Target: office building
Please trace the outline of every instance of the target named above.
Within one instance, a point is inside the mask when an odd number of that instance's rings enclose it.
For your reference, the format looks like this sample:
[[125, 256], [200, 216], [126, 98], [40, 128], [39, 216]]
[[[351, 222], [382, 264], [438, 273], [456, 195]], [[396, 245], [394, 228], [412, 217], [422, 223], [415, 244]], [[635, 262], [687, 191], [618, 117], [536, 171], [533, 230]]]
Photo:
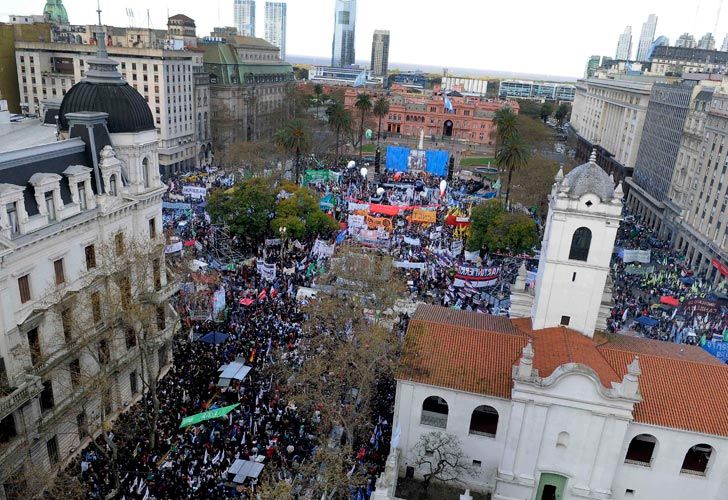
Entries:
[[464, 96], [478, 96], [483, 97], [487, 95], [488, 84], [487, 80], [483, 79], [470, 78], [452, 77], [448, 76], [442, 78], [441, 86], [442, 90], [453, 92], [456, 92]]
[[234, 0], [233, 9], [234, 7], [233, 15], [234, 23], [238, 33], [243, 36], [255, 37], [256, 19], [256, 4], [255, 0]]
[[583, 161], [589, 158], [592, 152], [596, 147], [598, 164], [618, 180], [623, 180], [632, 174], [640, 144], [642, 131], [653, 82], [649, 80], [630, 80], [591, 78], [577, 81], [576, 92], [572, 109], [570, 124], [577, 137], [577, 159]]
[[332, 45], [332, 55], [331, 66], [344, 68], [355, 64], [355, 38], [356, 16], [356, 0], [336, 0], [335, 7], [334, 30], [334, 35]]
[[[106, 53], [102, 35], [98, 50], [87, 59], [86, 74], [68, 90], [57, 111], [59, 122], [28, 119], [15, 123], [0, 123], [0, 234], [4, 243], [0, 265], [0, 388], [0, 498], [32, 498], [46, 482], [122, 411], [140, 399], [145, 387], [170, 364], [176, 314], [167, 301], [179, 287], [168, 279], [163, 250], [162, 197], [166, 191], [158, 170], [158, 141], [154, 120], [144, 97], [124, 80]], [[114, 101], [108, 97], [109, 87], [116, 89]]]
[[341, 86], [353, 86], [357, 78], [364, 72], [366, 73], [366, 87], [381, 87], [384, 83], [384, 77], [380, 76], [375, 76], [372, 70], [365, 69], [355, 66], [346, 68], [325, 66], [313, 66], [309, 71], [309, 81], [321, 84]]
[[676, 47], [693, 48], [697, 48], [697, 43], [693, 35], [688, 33], [683, 33], [685, 34], [680, 35], [677, 40], [675, 44]]
[[182, 41], [183, 47], [189, 49], [197, 46], [197, 38], [195, 21], [187, 16], [182, 14], [178, 14], [168, 18], [167, 31], [167, 35], [170, 40], [178, 40]]
[[388, 76], [387, 82], [390, 87], [396, 85], [415, 90], [432, 89], [432, 81], [426, 74], [421, 71], [405, 71], [403, 72], [395, 73]]
[[371, 64], [370, 68], [375, 76], [386, 77], [388, 72], [389, 46], [390, 44], [390, 32], [387, 30], [375, 30], [373, 36], [372, 49]]
[[280, 49], [279, 56], [281, 60], [285, 61], [286, 57], [286, 35], [287, 13], [287, 4], [284, 2], [265, 2], [265, 35], [264, 39], [272, 45]]
[[699, 39], [697, 47], [698, 49], [709, 50], [715, 50], [715, 38], [712, 33], [709, 32]]
[[573, 101], [576, 88], [573, 84], [537, 81], [517, 80], [501, 80], [499, 87], [498, 97], [502, 99], [518, 98], [538, 100], [548, 100], [560, 102], [562, 101], [569, 102]]
[[224, 149], [237, 142], [253, 141], [270, 138], [290, 116], [291, 101], [289, 93], [293, 83], [293, 71], [291, 65], [280, 60], [279, 49], [262, 39], [240, 36], [226, 38], [225, 43], [208, 43], [204, 55], [204, 69], [210, 78], [210, 91], [211, 133], [216, 150]]
[[632, 41], [631, 26], [626, 26], [624, 33], [620, 35], [616, 51], [615, 59], [620, 60], [630, 60], [631, 53], [632, 49]]
[[646, 61], [652, 61], [655, 49], [661, 46], [669, 46], [669, 38], [662, 36], [658, 36], [652, 43], [650, 47], [646, 56]]
[[589, 59], [586, 66], [585, 73], [585, 78], [589, 78], [593, 76], [599, 67], [601, 63], [601, 56], [597, 55], [592, 55]]
[[728, 35], [727, 33], [723, 40], [720, 51], [728, 51]]
[[728, 52], [695, 48], [664, 46], [658, 46], [653, 49], [650, 71], [650, 75], [658, 75], [679, 76], [692, 73], [725, 73], [728, 66]]
[[643, 23], [638, 45], [636, 60], [640, 62], [645, 62], [649, 60], [648, 55], [651, 46], [654, 40], [657, 22], [657, 16], [654, 14], [650, 14], [646, 22]]

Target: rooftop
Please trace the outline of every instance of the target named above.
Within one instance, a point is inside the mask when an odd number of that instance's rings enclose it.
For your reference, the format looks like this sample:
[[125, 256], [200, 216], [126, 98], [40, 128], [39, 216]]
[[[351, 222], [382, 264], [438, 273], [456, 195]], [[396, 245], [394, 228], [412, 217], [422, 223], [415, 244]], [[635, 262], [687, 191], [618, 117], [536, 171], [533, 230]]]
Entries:
[[530, 318], [509, 319], [421, 304], [411, 319], [406, 336], [403, 358], [396, 375], [398, 379], [490, 396], [509, 399], [512, 386], [512, 367], [517, 364], [527, 340], [532, 338], [534, 354], [533, 364], [540, 377], [547, 377], [559, 366], [569, 363], [578, 363], [593, 369], [606, 389], [611, 387], [612, 382], [620, 382], [627, 372], [627, 367], [638, 354], [641, 371], [639, 386], [643, 400], [634, 406], [634, 420], [640, 423], [728, 437], [728, 420], [720, 417], [728, 413], [728, 399], [719, 396], [728, 392], [728, 367], [699, 347], [617, 335], [597, 334], [593, 340], [565, 327], [532, 330]]
[[38, 119], [28, 118], [17, 122], [5, 123], [0, 123], [0, 153], [23, 149], [56, 141], [56, 127], [53, 125], [44, 125]]

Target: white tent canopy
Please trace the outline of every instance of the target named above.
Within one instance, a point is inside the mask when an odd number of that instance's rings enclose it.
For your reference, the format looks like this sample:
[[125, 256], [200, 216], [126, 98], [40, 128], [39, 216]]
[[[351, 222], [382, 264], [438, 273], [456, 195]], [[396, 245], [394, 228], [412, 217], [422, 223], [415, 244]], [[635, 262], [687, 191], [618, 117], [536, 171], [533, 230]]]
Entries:
[[228, 387], [232, 380], [243, 381], [251, 369], [251, 367], [244, 364], [244, 358], [237, 358], [236, 360], [228, 364], [221, 366], [218, 371], [220, 371], [220, 377], [217, 383], [218, 387]]
[[242, 485], [247, 478], [257, 479], [261, 472], [264, 466], [264, 464], [253, 461], [237, 459], [229, 468], [227, 472], [228, 480]]

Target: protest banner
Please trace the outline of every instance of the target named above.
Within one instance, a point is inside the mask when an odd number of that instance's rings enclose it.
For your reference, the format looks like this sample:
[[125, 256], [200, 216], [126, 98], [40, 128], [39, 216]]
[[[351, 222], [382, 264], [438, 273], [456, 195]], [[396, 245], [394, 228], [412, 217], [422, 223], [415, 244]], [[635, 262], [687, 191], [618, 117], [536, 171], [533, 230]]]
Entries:
[[207, 194], [207, 189], [203, 187], [193, 186], [183, 186], [182, 191], [183, 195], [189, 196], [194, 199], [204, 199]]
[[420, 246], [421, 242], [419, 238], [411, 238], [407, 236], [404, 236], [403, 240], [405, 244], [407, 244], [413, 246]]
[[463, 250], [463, 244], [462, 240], [454, 240], [451, 244], [451, 252], [453, 256], [458, 256]]
[[281, 239], [277, 238], [272, 238], [274, 239], [265, 239], [265, 246], [277, 246], [281, 245], [282, 242]]
[[476, 250], [477, 251], [465, 251], [464, 253], [464, 257], [466, 261], [474, 262], [475, 261], [479, 258], [480, 252]]
[[619, 254], [625, 264], [633, 262], [650, 263], [651, 257], [651, 250], [620, 249]]
[[347, 223], [348, 229], [352, 230], [366, 228], [365, 216], [361, 215], [349, 215], [347, 219]]
[[391, 233], [393, 229], [392, 223], [391, 219], [380, 217], [365, 216], [366, 225], [370, 229], [375, 229], [382, 228]]
[[395, 261], [392, 265], [396, 268], [409, 269], [413, 269], [424, 270], [427, 264], [419, 262], [399, 261]]
[[454, 285], [456, 287], [470, 286], [473, 287], [485, 287], [492, 286], [496, 284], [500, 275], [500, 268], [495, 266], [489, 267], [478, 267], [458, 266], [455, 276]]
[[432, 224], [436, 222], [437, 213], [433, 210], [426, 210], [419, 208], [414, 208], [411, 218], [411, 221], [415, 223]]
[[359, 210], [364, 210], [367, 214], [369, 211], [369, 204], [367, 203], [363, 203], [349, 202], [348, 205], [348, 211], [351, 212], [355, 212]]
[[238, 406], [241, 404], [237, 403], [235, 404], [207, 411], [186, 417], [182, 421], [179, 428], [183, 428], [200, 423], [207, 420], [223, 417], [225, 416]]
[[276, 264], [269, 264], [263, 261], [259, 260], [256, 263], [257, 270], [263, 279], [269, 281], [274, 281], [276, 277]]
[[321, 240], [317, 239], [314, 245], [312, 250], [312, 254], [317, 256], [321, 258], [327, 258], [332, 256], [334, 252], [334, 246], [332, 243], [331, 245], [327, 244]]
[[184, 211], [191, 210], [191, 203], [171, 202], [163, 202], [162, 208], [166, 210]]
[[174, 243], [165, 246], [165, 250], [164, 253], [167, 254], [179, 252], [183, 249], [183, 243], [184, 242], [181, 241]]

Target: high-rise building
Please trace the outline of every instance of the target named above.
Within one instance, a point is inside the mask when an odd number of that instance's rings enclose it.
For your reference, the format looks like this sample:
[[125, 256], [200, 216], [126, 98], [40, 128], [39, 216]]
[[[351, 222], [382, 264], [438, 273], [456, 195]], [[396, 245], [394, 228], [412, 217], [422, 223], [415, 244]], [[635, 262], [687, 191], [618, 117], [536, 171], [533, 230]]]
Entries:
[[728, 34], [725, 35], [727, 36], [725, 36], [720, 50], [723, 51], [728, 51]]
[[629, 60], [631, 52], [632, 46], [632, 41], [631, 26], [626, 26], [624, 33], [620, 35], [618, 42], [615, 58], [618, 60]]
[[662, 36], [658, 36], [652, 43], [646, 55], [646, 61], [651, 61], [656, 48], [662, 46], [669, 46], [669, 38]]
[[715, 38], [712, 33], [708, 32], [699, 40], [697, 48], [701, 49], [710, 50], [715, 50]]
[[334, 34], [332, 46], [332, 59], [331, 66], [338, 67], [346, 67], [355, 64], [355, 36], [356, 14], [356, 0], [336, 0], [335, 11], [335, 21]]
[[245, 36], [255, 37], [255, 26], [256, 22], [255, 7], [255, 0], [234, 0], [234, 23], [240, 35]]
[[597, 55], [592, 55], [589, 59], [586, 66], [585, 73], [586, 78], [592, 77], [600, 65], [601, 56]]
[[675, 46], [678, 47], [693, 48], [697, 47], [696, 41], [693, 35], [688, 33], [685, 33], [679, 36], [677, 40]]
[[638, 46], [636, 60], [642, 62], [647, 61], [648, 53], [653, 41], [655, 34], [657, 22], [657, 16], [654, 14], [650, 14], [646, 22], [643, 23]]
[[285, 2], [265, 2], [265, 40], [276, 47], [280, 49], [280, 59], [285, 61], [286, 55], [286, 34], [287, 12], [287, 6]]
[[374, 32], [372, 45], [371, 68], [372, 71], [375, 76], [386, 76], [388, 71], [388, 58], [389, 54], [390, 32], [387, 30], [375, 30]]

